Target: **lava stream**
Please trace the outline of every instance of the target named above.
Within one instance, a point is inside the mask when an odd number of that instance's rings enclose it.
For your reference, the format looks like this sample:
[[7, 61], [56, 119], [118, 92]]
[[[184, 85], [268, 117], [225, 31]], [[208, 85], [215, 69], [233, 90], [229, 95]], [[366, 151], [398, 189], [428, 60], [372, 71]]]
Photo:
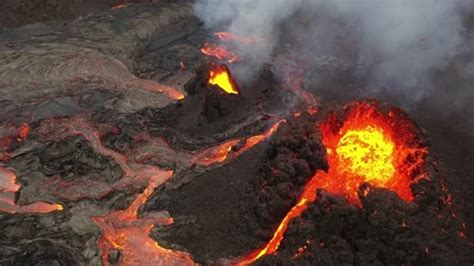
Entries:
[[156, 168], [148, 168], [149, 183], [145, 190], [136, 198], [126, 210], [120, 211], [114, 211], [104, 216], [93, 217], [93, 221], [101, 227], [103, 231], [103, 235], [99, 242], [99, 247], [103, 252], [102, 256], [104, 265], [109, 265], [108, 257], [111, 249], [115, 249], [120, 250], [121, 254], [120, 265], [194, 265], [193, 261], [190, 255], [183, 252], [179, 252], [160, 247], [154, 240], [149, 237], [151, 229], [157, 224], [162, 225], [167, 225], [173, 223], [173, 219], [164, 214], [150, 215], [147, 217], [138, 217], [138, 209], [147, 201], [149, 197], [156, 188], [168, 180], [172, 175], [173, 171], [163, 171]]
[[344, 196], [350, 203], [360, 206], [360, 200], [358, 196], [359, 187], [364, 183], [369, 183], [375, 186], [388, 189], [396, 193], [406, 202], [414, 199], [409, 185], [418, 178], [423, 176], [423, 170], [427, 149], [418, 138], [416, 128], [409, 119], [398, 110], [390, 110], [387, 115], [379, 111], [376, 104], [359, 102], [350, 107], [350, 112], [341, 125], [335, 113], [331, 115], [320, 126], [322, 141], [327, 150], [327, 160], [329, 164], [329, 169], [327, 173], [317, 172], [305, 186], [301, 195], [295, 206], [289, 211], [278, 226], [271, 239], [265, 247], [250, 254], [237, 263], [243, 265], [251, 263], [265, 255], [273, 254], [277, 250], [292, 219], [301, 215], [308, 205], [316, 200], [316, 190], [324, 189], [333, 194]]
[[17, 142], [21, 142], [25, 141], [28, 137], [31, 130], [30, 126], [26, 123], [22, 123], [18, 128], [16, 126], [12, 126], [4, 128], [6, 132], [5, 133], [7, 134], [0, 136], [0, 161], [8, 161], [10, 158], [9, 150], [12, 143]]
[[125, 4], [118, 4], [113, 6], [112, 5], [112, 9], [119, 9], [127, 7], [127, 5]]
[[222, 45], [217, 45], [209, 43], [204, 43], [203, 47], [201, 48], [201, 52], [206, 55], [214, 57], [220, 60], [226, 61], [226, 62], [230, 64], [234, 63], [238, 60], [238, 56], [233, 52], [226, 46]]
[[28, 205], [21, 206], [16, 204], [15, 199], [15, 194], [20, 190], [21, 186], [16, 183], [16, 177], [15, 173], [0, 166], [0, 211], [5, 212], [12, 214], [19, 213], [50, 213], [48, 212], [63, 210], [63, 206], [59, 204], [52, 204], [44, 202], [35, 202]]
[[[132, 203], [127, 209], [119, 211], [113, 211], [103, 216], [92, 217], [93, 221], [102, 229], [103, 234], [99, 241], [99, 247], [102, 252], [102, 260], [105, 265], [109, 265], [108, 259], [111, 249], [120, 250], [120, 265], [194, 265], [192, 258], [189, 254], [163, 248], [148, 236], [154, 225], [165, 225], [173, 223], [173, 218], [161, 213], [144, 217], [138, 217], [138, 209], [146, 202], [153, 191], [170, 179], [174, 171], [165, 171], [151, 165], [138, 164], [126, 156], [104, 146], [101, 141], [102, 131], [108, 130], [106, 125], [102, 125], [102, 130], [95, 127], [87, 118], [79, 116], [69, 119], [52, 119], [43, 123], [39, 131], [42, 136], [48, 139], [63, 139], [69, 136], [81, 135], [90, 142], [95, 152], [113, 159], [121, 168], [124, 173], [122, 179], [112, 184], [110, 189], [121, 189], [131, 185], [147, 184], [145, 189]], [[206, 166], [211, 164], [224, 162], [229, 157], [235, 158], [241, 154], [272, 135], [284, 120], [280, 120], [264, 133], [247, 138], [239, 150], [231, 152], [232, 148], [239, 143], [241, 139], [231, 140], [220, 145], [203, 150], [191, 156], [175, 152], [174, 155], [195, 164]], [[150, 139], [150, 144], [160, 146], [160, 151], [165, 154], [172, 154], [170, 149], [165, 142]]]
[[[151, 80], [138, 80], [138, 79], [133, 82], [137, 82], [141, 85], [141, 87], [144, 89], [151, 92], [163, 93], [167, 93], [168, 97], [174, 100], [181, 100], [185, 98], [185, 96], [182, 92], [175, 88], [169, 86], [163, 85]], [[133, 86], [133, 83], [131, 83], [127, 85]]]
[[[36, 202], [26, 205], [21, 206], [16, 204], [15, 195], [21, 191], [21, 186], [16, 183], [17, 176], [14, 172], [0, 166], [0, 211], [13, 214], [18, 213], [46, 213], [63, 210], [63, 206], [60, 204], [52, 204], [44, 202]], [[22, 142], [27, 139], [31, 130], [30, 126], [23, 122], [18, 128], [14, 128], [14, 136], [8, 136], [0, 138], [0, 149], [4, 154], [0, 159], [1, 160], [6, 160], [10, 158], [7, 152], [11, 143], [14, 139], [18, 142]]]
[[227, 32], [217, 32], [213, 34], [221, 40], [226, 41], [233, 41], [250, 45], [251, 44], [256, 44], [260, 42], [264, 42], [263, 40], [259, 40], [256, 38], [251, 36], [247, 36], [239, 35], [233, 33]]
[[309, 106], [308, 111], [311, 115], [315, 113], [312, 108], [318, 104], [318, 99], [314, 95], [314, 94], [308, 91], [303, 88], [303, 84], [304, 68], [300, 66], [287, 66], [283, 69], [284, 75], [283, 73], [286, 88], [290, 90], [297, 96], [301, 99]]
[[230, 157], [234, 158], [240, 155], [271, 136], [274, 134], [282, 123], [286, 122], [285, 120], [281, 120], [272, 125], [272, 127], [265, 132], [261, 134], [250, 137], [245, 140], [245, 142], [241, 148], [233, 152], [232, 153], [232, 148], [240, 143], [241, 141], [240, 139], [236, 139], [228, 141], [218, 146], [205, 149], [198, 153], [193, 160], [193, 162], [200, 165], [207, 166], [217, 163], [221, 163]]

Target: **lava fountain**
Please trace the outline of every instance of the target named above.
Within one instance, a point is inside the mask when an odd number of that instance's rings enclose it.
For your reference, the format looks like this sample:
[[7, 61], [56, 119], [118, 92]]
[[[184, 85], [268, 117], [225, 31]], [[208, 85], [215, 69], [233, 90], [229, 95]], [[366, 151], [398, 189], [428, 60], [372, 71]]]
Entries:
[[213, 67], [210, 71], [208, 84], [217, 86], [227, 93], [230, 94], [239, 94], [240, 92], [236, 82], [235, 81], [232, 77], [228, 68], [226, 65], [222, 65], [217, 67]]
[[327, 150], [326, 159], [329, 165], [329, 172], [317, 172], [306, 185], [297, 203], [286, 215], [276, 229], [271, 240], [267, 243], [265, 247], [252, 253], [239, 262], [239, 264], [249, 264], [266, 255], [276, 252], [292, 219], [301, 215], [308, 205], [316, 200], [316, 190], [324, 189], [333, 194], [345, 197], [349, 203], [361, 206], [358, 194], [359, 188], [363, 183], [369, 183], [377, 187], [384, 188], [394, 192], [403, 200], [411, 202], [414, 198], [410, 186], [415, 181], [424, 176], [424, 164], [428, 150], [419, 137], [419, 133], [416, 126], [401, 110], [394, 108], [382, 111], [380, 106], [374, 102], [356, 102], [345, 107], [343, 118], [335, 112], [330, 114], [319, 126], [322, 136], [322, 141]]

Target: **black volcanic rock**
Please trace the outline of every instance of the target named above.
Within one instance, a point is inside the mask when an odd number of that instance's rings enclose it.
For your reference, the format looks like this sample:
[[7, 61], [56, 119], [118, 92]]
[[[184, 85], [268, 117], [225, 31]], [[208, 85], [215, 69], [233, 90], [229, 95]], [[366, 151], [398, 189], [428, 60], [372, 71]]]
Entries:
[[154, 136], [164, 137], [175, 147], [192, 150], [216, 144], [230, 138], [246, 136], [252, 128], [261, 128], [261, 120], [274, 112], [283, 110], [284, 106], [285, 95], [280, 86], [270, 67], [263, 68], [255, 80], [243, 82], [235, 79], [240, 91], [239, 95], [226, 93], [216, 86], [208, 84], [210, 63], [204, 63], [196, 69], [194, 77], [183, 86], [189, 95], [177, 103], [163, 108], [147, 108], [139, 112], [121, 118], [119, 124], [122, 129], [129, 128], [134, 132], [148, 132]]
[[281, 124], [280, 128], [269, 140], [258, 145], [228, 164], [208, 171], [194, 178], [192, 182], [178, 187], [162, 188], [146, 206], [143, 211], [167, 210], [175, 220], [175, 224], [157, 229], [155, 236], [160, 244], [189, 251], [198, 262], [216, 261], [220, 259], [241, 256], [261, 246], [263, 242], [271, 237], [274, 228], [294, 204], [302, 188], [317, 170], [327, 170], [327, 165], [324, 159], [325, 151], [320, 143], [318, 131], [309, 115], [303, 115], [298, 119], [291, 119], [286, 123]]

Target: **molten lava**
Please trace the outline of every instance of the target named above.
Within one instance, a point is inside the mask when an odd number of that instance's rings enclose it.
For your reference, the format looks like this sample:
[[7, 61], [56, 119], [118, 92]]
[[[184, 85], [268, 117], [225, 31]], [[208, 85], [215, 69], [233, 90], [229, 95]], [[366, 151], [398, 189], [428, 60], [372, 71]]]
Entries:
[[217, 163], [221, 163], [228, 159], [229, 157], [234, 158], [240, 155], [246, 151], [252, 148], [256, 145], [267, 139], [275, 133], [281, 124], [286, 122], [285, 120], [281, 120], [272, 125], [273, 126], [264, 133], [252, 136], [246, 139], [242, 147], [238, 150], [231, 153], [233, 148], [234, 147], [241, 143], [242, 139], [236, 139], [230, 140], [222, 144], [215, 147], [208, 148], [198, 153], [193, 160], [192, 162], [200, 165], [207, 166]]
[[203, 47], [201, 48], [201, 52], [206, 55], [214, 57], [220, 60], [226, 61], [227, 63], [231, 64], [237, 61], [238, 57], [234, 52], [230, 51], [230, 50], [227, 46], [221, 45], [216, 45], [209, 43], [205, 43]]
[[[166, 93], [171, 99], [177, 100], [181, 100], [185, 98], [185, 96], [182, 92], [175, 88], [169, 86], [163, 85], [151, 80], [135, 80], [136, 83], [138, 81], [143, 89], [152, 92], [162, 93]], [[133, 86], [134, 83], [126, 83]]]
[[19, 143], [25, 141], [28, 137], [31, 129], [30, 126], [26, 123], [22, 123], [18, 128], [15, 126], [8, 126], [5, 128], [6, 134], [0, 136], [0, 161], [6, 161], [10, 160], [10, 155], [9, 150], [11, 145], [16, 142]]
[[127, 5], [125, 4], [118, 4], [113, 6], [112, 5], [112, 9], [119, 9], [127, 7]]
[[336, 124], [334, 115], [321, 125], [323, 143], [327, 149], [327, 159], [330, 166], [329, 172], [319, 174], [318, 188], [323, 188], [334, 194], [344, 195], [351, 203], [360, 204], [357, 194], [359, 186], [366, 181], [375, 186], [386, 188], [397, 193], [404, 201], [411, 201], [413, 197], [410, 185], [416, 177], [423, 175], [423, 168], [428, 150], [419, 138], [417, 128], [409, 118], [397, 109], [389, 110], [386, 114], [379, 111], [376, 103], [357, 103], [353, 105], [342, 126]]
[[369, 183], [375, 186], [388, 189], [398, 194], [399, 197], [406, 201], [414, 200], [409, 184], [424, 176], [424, 163], [428, 150], [418, 136], [419, 132], [411, 120], [398, 109], [391, 110], [386, 113], [380, 111], [378, 104], [359, 102], [352, 105], [347, 106], [348, 113], [341, 123], [336, 113], [330, 115], [320, 126], [322, 141], [327, 150], [327, 160], [329, 164], [329, 172], [317, 172], [306, 185], [296, 204], [286, 215], [277, 228], [272, 238], [263, 249], [255, 251], [243, 259], [239, 264], [249, 264], [263, 256], [274, 253], [278, 248], [288, 227], [289, 222], [294, 218], [300, 216], [310, 203], [316, 201], [316, 190], [324, 189], [333, 194], [343, 196], [351, 203], [360, 206], [360, 201], [358, 195], [359, 187], [364, 183]]
[[[97, 224], [102, 230], [103, 234], [99, 241], [98, 246], [102, 253], [102, 261], [103, 265], [109, 265], [109, 253], [114, 249], [120, 251], [120, 265], [194, 265], [192, 258], [189, 254], [161, 247], [158, 243], [149, 236], [153, 227], [157, 225], [165, 225], [173, 223], [173, 219], [167, 213], [149, 213], [143, 217], [139, 215], [138, 210], [149, 198], [152, 193], [171, 178], [173, 171], [169, 170], [163, 170], [153, 165], [143, 164], [135, 160], [143, 156], [135, 156], [140, 150], [132, 150], [130, 154], [125, 155], [105, 146], [101, 140], [104, 134], [113, 129], [105, 124], [97, 125], [91, 122], [87, 117], [78, 116], [71, 118], [56, 118], [45, 121], [40, 125], [39, 135], [46, 140], [56, 139], [63, 139], [67, 137], [80, 135], [89, 142], [96, 153], [110, 158], [122, 169], [123, 177], [107, 187], [98, 197], [102, 197], [114, 190], [122, 190], [128, 187], [146, 185], [144, 191], [135, 198], [128, 208], [121, 210], [116, 210], [104, 215], [92, 217], [93, 222]], [[282, 119], [263, 133], [243, 139], [238, 138], [224, 143], [215, 147], [208, 148], [194, 154], [182, 154], [170, 151], [164, 141], [149, 140], [147, 147], [156, 145], [159, 151], [155, 156], [177, 156], [185, 165], [189, 159], [190, 163], [206, 166], [211, 164], [224, 162], [228, 158], [234, 158], [271, 136], [283, 121]], [[92, 190], [85, 186], [84, 190], [93, 192], [83, 192], [86, 197], [97, 196]], [[62, 196], [69, 199], [78, 197], [72, 193]], [[232, 149], [243, 141], [243, 145], [237, 150]], [[12, 176], [8, 175], [7, 181], [12, 184]], [[0, 208], [2, 198], [0, 192]], [[2, 176], [0, 167], [0, 182]], [[78, 182], [71, 185], [78, 186]], [[17, 186], [11, 189], [16, 190]]]
[[[52, 204], [44, 202], [35, 202], [28, 205], [18, 205], [16, 201], [16, 194], [21, 192], [21, 186], [15, 182], [17, 177], [14, 172], [0, 166], [0, 212], [5, 212], [13, 214], [16, 213], [46, 213], [63, 210], [63, 206], [59, 204]], [[22, 142], [26, 140], [30, 133], [31, 129], [29, 125], [23, 122], [18, 128], [14, 128], [14, 136], [8, 136], [0, 138], [0, 154], [4, 154], [0, 157], [0, 161], [9, 159], [9, 155], [7, 151], [15, 138], [17, 142]]]
[[[281, 61], [281, 69], [283, 77], [284, 84], [284, 88], [291, 91], [293, 93], [299, 98], [308, 106], [307, 111], [311, 116], [318, 112], [317, 108], [318, 100], [316, 96], [312, 93], [304, 89], [303, 83], [305, 71], [306, 68], [304, 63], [299, 64], [295, 63], [291, 64], [285, 61]], [[280, 60], [285, 60], [283, 59], [277, 59]]]
[[16, 183], [16, 177], [15, 173], [11, 171], [4, 168], [0, 167], [0, 211], [10, 213], [12, 214], [17, 213], [48, 213], [54, 211], [58, 211], [63, 210], [63, 206], [59, 204], [52, 204], [44, 202], [35, 202], [28, 205], [24, 205], [20, 206], [15, 201], [15, 195], [22, 187]]
[[154, 240], [149, 237], [151, 229], [157, 224], [161, 225], [165, 225], [173, 223], [173, 219], [162, 214], [152, 215], [145, 217], [138, 217], [138, 210], [146, 201], [156, 188], [171, 177], [173, 171], [162, 171], [154, 167], [150, 167], [145, 172], [149, 179], [149, 183], [144, 192], [137, 197], [126, 210], [120, 211], [114, 211], [104, 216], [99, 216], [93, 217], [93, 221], [103, 229], [104, 233], [102, 237], [99, 241], [99, 247], [103, 252], [102, 257], [103, 265], [110, 265], [108, 258], [110, 249], [115, 249], [120, 250], [121, 254], [120, 265], [194, 265], [192, 259], [188, 254], [163, 248], [157, 244]]
[[383, 130], [370, 126], [366, 127], [368, 128], [355, 130], [348, 130], [339, 141], [336, 148], [336, 152], [339, 156], [339, 160], [343, 166], [342, 170], [359, 176], [363, 176], [368, 181], [379, 182], [384, 183], [392, 177], [395, 171], [393, 161], [394, 147], [394, 143], [384, 135]]
[[217, 32], [213, 34], [221, 40], [226, 41], [233, 41], [242, 43], [247, 44], [255, 44], [259, 42], [263, 42], [263, 40], [258, 40], [255, 38], [251, 36], [246, 36], [238, 35], [233, 33], [227, 32]]
[[18, 129], [18, 139], [19, 141], [23, 141], [27, 139], [31, 130], [30, 126], [28, 124], [24, 123], [22, 123]]
[[226, 65], [221, 65], [221, 66], [211, 69], [209, 75], [209, 79], [208, 83], [211, 85], [215, 85], [222, 89], [224, 91], [229, 94], [239, 94], [239, 90], [237, 85], [233, 78], [232, 77], [229, 70]]

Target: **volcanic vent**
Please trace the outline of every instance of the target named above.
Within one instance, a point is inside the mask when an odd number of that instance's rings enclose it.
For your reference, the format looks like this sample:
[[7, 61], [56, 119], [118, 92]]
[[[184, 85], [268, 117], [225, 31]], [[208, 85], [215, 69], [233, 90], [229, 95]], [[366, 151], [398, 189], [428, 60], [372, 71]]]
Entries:
[[0, 69], [0, 86], [7, 92], [0, 99], [5, 108], [0, 112], [0, 218], [0, 265], [267, 265], [412, 264], [470, 265], [474, 260], [467, 226], [459, 215], [447, 186], [449, 180], [433, 151], [428, 134], [402, 109], [376, 99], [358, 99], [342, 102], [323, 101], [318, 92], [321, 88], [307, 77], [315, 72], [334, 71], [333, 76], [346, 75], [352, 66], [337, 60], [325, 60], [317, 71], [307, 62], [317, 57], [306, 51], [295, 56], [291, 43], [283, 41], [267, 61], [259, 65], [242, 50], [255, 48], [265, 50], [273, 49], [270, 39], [224, 31], [209, 32], [195, 16], [192, 5], [183, 0], [178, 3], [124, 4], [65, 23], [40, 23], [17, 29], [1, 30]]

